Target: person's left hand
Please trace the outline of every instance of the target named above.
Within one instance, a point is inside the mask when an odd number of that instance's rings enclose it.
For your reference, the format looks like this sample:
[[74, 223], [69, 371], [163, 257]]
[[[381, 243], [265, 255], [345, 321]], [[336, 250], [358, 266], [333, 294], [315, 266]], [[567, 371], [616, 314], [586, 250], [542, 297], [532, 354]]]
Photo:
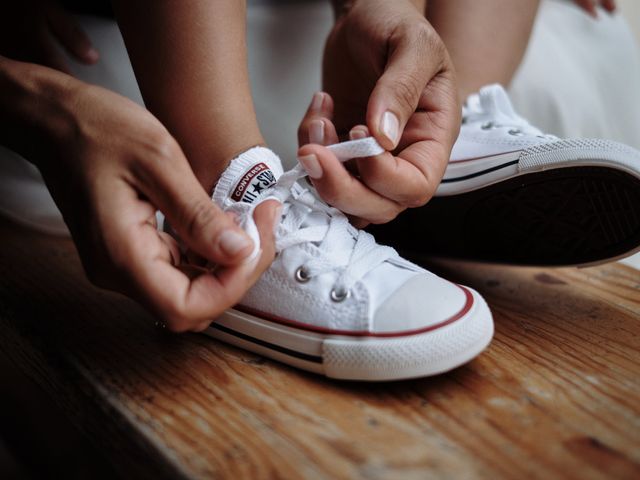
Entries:
[[[338, 18], [325, 46], [323, 81], [326, 93], [317, 93], [299, 128], [299, 159], [323, 199], [349, 215], [356, 226], [362, 227], [369, 223], [386, 223], [406, 208], [421, 206], [432, 197], [442, 177], [459, 129], [461, 113], [452, 63], [442, 41], [420, 11], [408, 1], [359, 0]], [[351, 165], [351, 173], [328, 149], [321, 147], [348, 138], [358, 138], [373, 135], [387, 152], [377, 156], [355, 160]]]

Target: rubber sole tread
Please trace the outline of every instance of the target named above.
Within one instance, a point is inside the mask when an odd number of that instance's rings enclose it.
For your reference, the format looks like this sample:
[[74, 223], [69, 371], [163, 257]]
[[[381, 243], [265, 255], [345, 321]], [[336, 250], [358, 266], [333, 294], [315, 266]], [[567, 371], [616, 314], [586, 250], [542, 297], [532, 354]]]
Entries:
[[404, 255], [410, 258], [434, 256], [523, 265], [543, 265], [552, 266], [600, 263], [629, 253], [640, 247], [640, 179], [619, 170], [603, 167], [569, 167], [522, 175], [474, 191], [452, 196], [434, 198], [426, 206], [406, 211], [390, 224], [371, 226], [370, 230], [379, 242], [396, 247]]

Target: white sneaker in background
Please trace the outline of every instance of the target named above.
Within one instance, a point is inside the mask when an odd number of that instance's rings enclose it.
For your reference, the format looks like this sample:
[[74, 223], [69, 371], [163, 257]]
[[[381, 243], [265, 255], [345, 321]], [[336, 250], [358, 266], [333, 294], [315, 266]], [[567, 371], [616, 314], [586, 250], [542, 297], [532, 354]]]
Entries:
[[504, 89], [498, 85], [492, 85], [469, 97], [463, 109], [463, 121], [459, 137], [454, 145], [449, 164], [435, 198], [424, 207], [407, 211], [391, 224], [371, 228], [378, 238], [399, 248], [409, 257], [438, 256], [527, 265], [586, 265], [604, 262], [627, 256], [640, 249], [640, 152], [623, 144], [606, 140], [584, 139], [561, 139], [543, 133], [516, 114]]
[[283, 174], [279, 158], [268, 149], [257, 147], [237, 157], [223, 174], [212, 197], [223, 209], [236, 211], [242, 222], [250, 222], [255, 205], [267, 198], [276, 198], [283, 203], [282, 218], [276, 232], [276, 257], [273, 263], [239, 304], [214, 322], [206, 332], [213, 337], [297, 367], [335, 378], [358, 380], [392, 380], [437, 374], [464, 364], [479, 354], [490, 342], [493, 332], [492, 317], [486, 304], [477, 292], [442, 279], [402, 258], [391, 248], [378, 245], [370, 234], [352, 227], [341, 212], [324, 204], [312, 190], [297, 181], [306, 174], [299, 166]]

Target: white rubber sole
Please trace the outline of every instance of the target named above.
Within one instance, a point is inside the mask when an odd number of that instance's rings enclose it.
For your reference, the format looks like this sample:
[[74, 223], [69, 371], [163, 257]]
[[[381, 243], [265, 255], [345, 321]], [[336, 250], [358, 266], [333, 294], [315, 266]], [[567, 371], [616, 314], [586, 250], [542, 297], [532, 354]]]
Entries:
[[640, 179], [640, 152], [628, 146], [609, 140], [577, 139], [575, 140], [559, 140], [541, 144], [521, 150], [474, 159], [450, 162], [446, 170], [442, 181], [436, 192], [436, 196], [448, 196], [460, 194], [480, 189], [508, 179], [531, 173], [552, 169], [576, 167], [607, 167], [627, 173]]
[[204, 333], [219, 340], [298, 368], [338, 379], [368, 381], [387, 381], [429, 376], [445, 372], [467, 363], [481, 353], [491, 341], [494, 329], [491, 313], [484, 299], [475, 291], [468, 289], [472, 296], [473, 302], [469, 310], [460, 318], [439, 328], [422, 333], [390, 337], [337, 335], [314, 332], [281, 324], [233, 309], [229, 310], [213, 323]]

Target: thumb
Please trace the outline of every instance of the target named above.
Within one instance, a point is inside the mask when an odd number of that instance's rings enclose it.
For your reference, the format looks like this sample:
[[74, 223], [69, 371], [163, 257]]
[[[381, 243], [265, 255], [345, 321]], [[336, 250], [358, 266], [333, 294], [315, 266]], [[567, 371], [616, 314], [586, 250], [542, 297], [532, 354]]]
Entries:
[[234, 221], [232, 216], [224, 212], [215, 204], [195, 177], [186, 160], [180, 151], [176, 151], [172, 162], [167, 162], [160, 168], [155, 168], [144, 175], [142, 189], [153, 205], [165, 214], [171, 226], [189, 248], [208, 260], [217, 264], [234, 265], [241, 262], [253, 252], [253, 241]]
[[391, 44], [387, 64], [383, 73], [376, 83], [368, 102], [367, 113], [367, 125], [370, 131], [383, 148], [391, 151], [397, 147], [407, 122], [418, 106], [425, 87], [441, 69], [444, 63], [445, 53], [442, 42], [430, 26], [427, 24], [411, 33], [406, 31], [395, 44]]
[[169, 208], [165, 215], [178, 235], [189, 248], [211, 262], [222, 265], [234, 265], [240, 263], [248, 257], [254, 250], [254, 244], [250, 237], [235, 223], [232, 216], [225, 213], [218, 207], [205, 194], [204, 198], [186, 198], [173, 209]]
[[199, 190], [184, 193], [183, 197], [175, 197], [173, 202], [168, 203], [163, 212], [173, 228], [188, 247], [208, 260], [217, 264], [230, 265], [239, 263], [251, 254], [253, 250], [253, 241], [234, 221], [232, 216], [224, 213], [207, 195], [199, 184], [193, 186]]

